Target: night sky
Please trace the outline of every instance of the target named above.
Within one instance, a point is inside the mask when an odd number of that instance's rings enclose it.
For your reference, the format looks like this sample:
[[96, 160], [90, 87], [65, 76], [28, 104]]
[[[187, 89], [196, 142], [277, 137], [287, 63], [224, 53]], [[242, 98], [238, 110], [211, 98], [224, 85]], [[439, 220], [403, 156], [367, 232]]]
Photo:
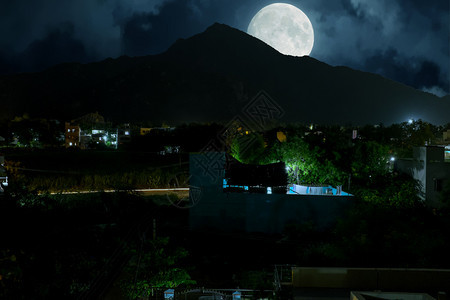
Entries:
[[[203, 31], [215, 22], [223, 23], [245, 31], [252, 17], [264, 6], [276, 2], [262, 0], [58, 0], [0, 0], [0, 73], [5, 74], [24, 71], [38, 71], [60, 62], [90, 62], [123, 55], [135, 56], [161, 53], [179, 38], [185, 38]], [[296, 6], [305, 12], [313, 24], [315, 35], [315, 44], [310, 56], [329, 64], [346, 66], [356, 69], [375, 73], [420, 89], [442, 96], [450, 91], [450, 54], [449, 45], [450, 21], [449, 0], [298, 0], [285, 2]]]

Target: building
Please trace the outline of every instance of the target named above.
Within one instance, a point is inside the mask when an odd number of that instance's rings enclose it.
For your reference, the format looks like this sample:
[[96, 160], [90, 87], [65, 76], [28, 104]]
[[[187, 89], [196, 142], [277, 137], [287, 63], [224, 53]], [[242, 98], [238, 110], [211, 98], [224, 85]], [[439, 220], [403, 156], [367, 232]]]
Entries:
[[391, 268], [372, 268], [368, 267], [364, 268], [346, 267], [309, 267], [291, 266], [289, 269], [291, 276], [291, 285], [293, 289], [294, 299], [340, 299], [363, 300], [388, 299], [417, 300], [421, 299], [426, 300], [436, 299], [429, 295], [438, 296], [437, 300], [444, 299], [450, 285], [450, 270], [446, 269]]
[[420, 182], [420, 198], [430, 207], [437, 208], [441, 207], [441, 195], [445, 185], [450, 183], [450, 162], [445, 162], [445, 147], [441, 146], [426, 146], [422, 147], [415, 147], [413, 150], [413, 159], [397, 159], [395, 166], [395, 170], [409, 175]]
[[80, 148], [81, 134], [80, 126], [76, 125], [72, 125], [71, 123], [67, 122], [65, 124], [65, 148], [75, 147]]
[[109, 148], [117, 149], [118, 143], [118, 131], [116, 128], [112, 128], [109, 124], [105, 122], [103, 117], [97, 113], [90, 113], [79, 118], [65, 123], [65, 147], [68, 148], [73, 147], [81, 149], [88, 149], [101, 146]]
[[140, 128], [140, 135], [143, 135], [141, 136], [149, 134], [151, 132], [152, 128]]
[[3, 187], [9, 186], [8, 185], [8, 179], [5, 167], [4, 166], [4, 156], [0, 156], [0, 193], [2, 193], [4, 192]]
[[[189, 202], [190, 210], [189, 222], [192, 229], [211, 228], [227, 231], [236, 231], [274, 233], [281, 233], [288, 224], [312, 223], [319, 228], [325, 228], [335, 223], [338, 217], [342, 216], [346, 209], [352, 202], [353, 196], [345, 193], [337, 194], [303, 194], [290, 192], [287, 186], [285, 167], [283, 163], [284, 178], [279, 166], [274, 165], [262, 166], [253, 169], [235, 168], [236, 173], [240, 175], [236, 177], [227, 173], [231, 169], [230, 162], [222, 152], [207, 152], [203, 153], [190, 155], [190, 198]], [[247, 178], [248, 185], [243, 184], [242, 178]]]
[[118, 130], [118, 144], [121, 146], [125, 144], [129, 144], [131, 141], [131, 130], [130, 125], [128, 122], [127, 124], [123, 124]]
[[450, 129], [449, 129], [443, 132], [443, 142], [447, 144], [450, 144]]

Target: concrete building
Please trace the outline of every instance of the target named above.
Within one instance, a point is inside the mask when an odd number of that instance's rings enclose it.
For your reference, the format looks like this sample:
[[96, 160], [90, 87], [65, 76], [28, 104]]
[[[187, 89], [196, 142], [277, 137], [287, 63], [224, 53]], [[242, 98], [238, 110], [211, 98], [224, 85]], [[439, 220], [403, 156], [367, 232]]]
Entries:
[[128, 144], [131, 142], [131, 130], [129, 122], [121, 126], [119, 126], [118, 133], [118, 142], [119, 146], [123, 145]]
[[310, 222], [314, 224], [319, 228], [325, 228], [333, 224], [345, 211], [352, 201], [353, 196], [345, 193], [340, 195], [326, 194], [305, 194], [293, 193], [285, 187], [283, 193], [277, 183], [274, 187], [266, 186], [252, 189], [256, 191], [251, 193], [252, 187], [232, 187], [241, 191], [230, 189], [230, 184], [224, 180], [227, 161], [225, 154], [220, 152], [207, 152], [199, 154], [190, 154], [190, 211], [190, 225], [192, 229], [205, 228], [212, 228], [227, 231], [236, 231], [274, 233], [282, 233], [287, 224], [299, 224]]
[[76, 125], [72, 125], [71, 123], [67, 122], [65, 124], [65, 148], [74, 147], [80, 147], [80, 140], [81, 133], [80, 126]]
[[449, 144], [450, 144], [450, 129], [443, 132], [443, 142]]
[[4, 166], [4, 156], [0, 156], [0, 193], [2, 193], [4, 192], [3, 187], [9, 186], [8, 185], [8, 179], [6, 170]]
[[426, 146], [414, 148], [413, 157], [412, 159], [399, 159], [396, 161], [395, 170], [408, 174], [419, 181], [421, 190], [419, 195], [428, 207], [439, 208], [441, 205], [441, 200], [443, 188], [450, 180], [450, 162], [445, 162], [445, 147], [441, 146]]

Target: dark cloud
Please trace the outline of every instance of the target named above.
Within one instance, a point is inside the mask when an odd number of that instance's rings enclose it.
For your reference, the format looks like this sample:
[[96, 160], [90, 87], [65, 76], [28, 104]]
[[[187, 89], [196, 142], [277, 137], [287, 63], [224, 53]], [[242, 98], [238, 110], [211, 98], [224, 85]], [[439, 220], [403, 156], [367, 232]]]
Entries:
[[450, 55], [449, 36], [450, 21], [449, 14], [449, 2], [445, 0], [438, 0], [429, 2], [418, 0], [379, 0], [375, 1], [361, 0], [350, 0], [332, 1], [330, 6], [326, 0], [304, 1], [307, 15], [311, 16], [315, 32], [315, 45], [311, 55], [316, 58], [332, 65], [345, 65], [353, 68], [376, 73], [414, 87], [435, 91], [439, 90], [439, 95], [449, 92]]
[[141, 14], [134, 14], [121, 24], [122, 28], [122, 34], [123, 52], [128, 55], [143, 55], [159, 53], [164, 51], [179, 38], [186, 38], [203, 31], [209, 26], [216, 22], [221, 22], [236, 26], [233, 16], [230, 12], [229, 6], [237, 8], [239, 1], [237, 0], [222, 1], [208, 0], [179, 0], [166, 3], [160, 7], [158, 14], [151, 13]]
[[20, 62], [24, 70], [37, 71], [43, 70], [49, 66], [65, 62], [87, 62], [92, 60], [87, 54], [84, 44], [79, 40], [74, 37], [74, 27], [72, 23], [66, 22], [55, 29], [49, 32], [47, 36], [42, 39], [33, 41], [20, 56]]
[[[90, 61], [125, 55], [133, 56], [161, 53], [179, 38], [186, 38], [202, 31], [215, 22], [224, 23], [245, 31], [252, 17], [264, 6], [274, 2], [270, 0], [119, 0], [34, 0], [0, 1], [0, 73], [6, 73], [43, 68], [62, 61]], [[332, 65], [343, 65], [373, 72], [418, 88], [433, 87], [449, 92], [450, 57], [449, 35], [450, 21], [448, 0], [423, 1], [419, 0], [288, 0], [287, 2], [301, 8], [310, 18], [315, 32], [315, 43], [311, 56]]]
[[386, 77], [393, 80], [398, 81], [418, 89], [427, 90], [436, 90], [437, 88], [442, 91], [441, 94], [446, 91], [448, 87], [445, 81], [442, 80], [441, 68], [435, 62], [422, 58], [407, 58], [400, 55], [397, 50], [391, 48], [383, 52], [380, 51], [372, 56], [368, 57], [362, 66], [359, 66], [360, 69], [364, 69], [370, 72], [381, 74]]
[[192, 12], [190, 11], [186, 1], [176, 1], [168, 3], [161, 8], [158, 14], [149, 13], [141, 14], [135, 14], [128, 18], [122, 25], [122, 36], [123, 50], [124, 54], [133, 56], [140, 55], [145, 55], [159, 53], [165, 50], [179, 38], [186, 37], [204, 30], [197, 21], [192, 18]]

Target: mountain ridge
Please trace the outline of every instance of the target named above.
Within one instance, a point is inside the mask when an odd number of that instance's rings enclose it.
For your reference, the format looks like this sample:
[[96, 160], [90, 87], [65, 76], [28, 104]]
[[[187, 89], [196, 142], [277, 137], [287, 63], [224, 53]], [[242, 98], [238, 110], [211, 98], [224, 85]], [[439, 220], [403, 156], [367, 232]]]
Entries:
[[285, 112], [281, 122], [347, 123], [360, 124], [401, 122], [411, 117], [439, 124], [450, 122], [450, 118], [444, 113], [450, 110], [449, 98], [440, 98], [375, 74], [356, 70], [343, 66], [331, 66], [311, 57], [296, 57], [283, 55], [263, 42], [239, 30], [223, 24], [215, 23], [203, 32], [186, 39], [179, 39], [166, 51], [160, 54], [140, 57], [121, 57], [88, 64], [75, 63], [58, 65], [40, 73], [26, 73], [0, 77], [0, 99], [9, 106], [0, 114], [0, 118], [9, 119], [26, 112], [33, 116], [71, 120], [87, 112], [97, 111], [115, 122], [134, 121], [147, 121], [172, 123], [220, 121], [226, 122], [241, 114], [243, 108], [260, 90], [264, 90]]

